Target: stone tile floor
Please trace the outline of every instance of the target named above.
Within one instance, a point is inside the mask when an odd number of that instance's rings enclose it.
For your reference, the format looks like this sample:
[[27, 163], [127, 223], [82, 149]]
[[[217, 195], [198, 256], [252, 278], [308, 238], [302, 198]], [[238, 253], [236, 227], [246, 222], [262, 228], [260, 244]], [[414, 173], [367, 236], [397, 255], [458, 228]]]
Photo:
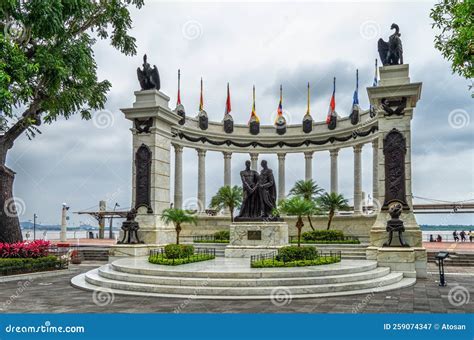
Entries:
[[[69, 282], [71, 277], [99, 266], [103, 263], [90, 263], [86, 265], [72, 266], [70, 272], [51, 277], [36, 278], [31, 281], [22, 280], [0, 283], [0, 313], [474, 313], [474, 268], [448, 267], [446, 271], [456, 273], [446, 275], [447, 287], [438, 287], [438, 275], [431, 273], [427, 279], [417, 281], [416, 285], [407, 289], [371, 294], [339, 297], [285, 300], [278, 304], [271, 301], [253, 300], [196, 300], [191, 297], [187, 299], [178, 299], [151, 297], [140, 297], [113, 295], [101, 295], [73, 288]], [[437, 272], [436, 267], [430, 263], [429, 272]]]

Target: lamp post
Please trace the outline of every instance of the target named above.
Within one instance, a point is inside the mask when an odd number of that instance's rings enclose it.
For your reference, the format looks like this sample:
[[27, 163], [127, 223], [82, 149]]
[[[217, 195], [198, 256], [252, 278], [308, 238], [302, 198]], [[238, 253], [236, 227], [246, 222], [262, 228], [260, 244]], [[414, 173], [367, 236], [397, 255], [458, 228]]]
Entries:
[[[112, 239], [113, 237], [113, 233], [112, 229], [113, 225], [113, 214], [110, 218], [109, 231], [109, 239]], [[120, 207], [121, 206], [117, 203], [115, 203], [113, 210], [115, 213], [116, 207]]]
[[36, 221], [37, 217], [38, 217], [36, 213], [34, 213], [33, 220], [33, 235], [35, 241], [36, 239]]
[[69, 208], [66, 203], [63, 203], [62, 206], [61, 228], [60, 235], [60, 240], [61, 242], [65, 242], [67, 239], [67, 212]]

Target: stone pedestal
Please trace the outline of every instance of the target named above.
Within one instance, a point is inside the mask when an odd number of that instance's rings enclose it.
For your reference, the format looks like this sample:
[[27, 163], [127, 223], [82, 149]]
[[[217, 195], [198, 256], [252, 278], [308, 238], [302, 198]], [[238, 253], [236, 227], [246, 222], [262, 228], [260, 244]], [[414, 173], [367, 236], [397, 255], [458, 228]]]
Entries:
[[427, 256], [426, 249], [421, 247], [377, 247], [371, 246], [366, 249], [367, 259], [370, 260], [376, 260], [379, 267], [389, 267], [392, 271], [403, 272], [404, 277], [408, 277], [427, 278]]
[[274, 251], [283, 246], [288, 245], [289, 240], [288, 235], [288, 223], [281, 221], [276, 222], [238, 222], [230, 224], [230, 241], [225, 250], [225, 257], [248, 257], [259, 254], [267, 253]]
[[164, 246], [164, 244], [117, 244], [110, 247], [109, 252], [109, 263], [121, 258], [127, 257], [148, 256], [151, 249], [155, 249]]

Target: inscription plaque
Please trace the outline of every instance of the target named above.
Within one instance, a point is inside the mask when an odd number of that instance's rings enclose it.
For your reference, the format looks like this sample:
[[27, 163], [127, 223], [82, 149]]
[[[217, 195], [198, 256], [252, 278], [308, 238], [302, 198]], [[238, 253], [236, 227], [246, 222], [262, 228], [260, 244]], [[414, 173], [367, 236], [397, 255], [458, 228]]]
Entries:
[[249, 230], [248, 232], [247, 239], [250, 240], [261, 240], [261, 231], [259, 230]]

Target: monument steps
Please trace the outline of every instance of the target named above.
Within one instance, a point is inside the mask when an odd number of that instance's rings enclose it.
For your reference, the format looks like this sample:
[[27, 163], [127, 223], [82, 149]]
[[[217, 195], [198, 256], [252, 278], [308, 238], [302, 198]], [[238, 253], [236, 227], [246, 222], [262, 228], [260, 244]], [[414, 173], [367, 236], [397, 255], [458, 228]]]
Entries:
[[417, 279], [404, 277], [402, 272], [391, 272], [389, 268], [377, 266], [376, 262], [364, 260], [349, 261], [323, 266], [287, 268], [250, 268], [249, 259], [218, 259], [174, 267], [149, 264], [145, 258], [131, 260], [119, 260], [75, 277], [71, 281], [73, 286], [87, 290], [106, 291], [117, 294], [187, 298], [191, 295], [199, 299], [268, 299], [278, 293], [290, 294], [292, 298], [301, 298], [365, 294], [400, 288], [413, 285]]

